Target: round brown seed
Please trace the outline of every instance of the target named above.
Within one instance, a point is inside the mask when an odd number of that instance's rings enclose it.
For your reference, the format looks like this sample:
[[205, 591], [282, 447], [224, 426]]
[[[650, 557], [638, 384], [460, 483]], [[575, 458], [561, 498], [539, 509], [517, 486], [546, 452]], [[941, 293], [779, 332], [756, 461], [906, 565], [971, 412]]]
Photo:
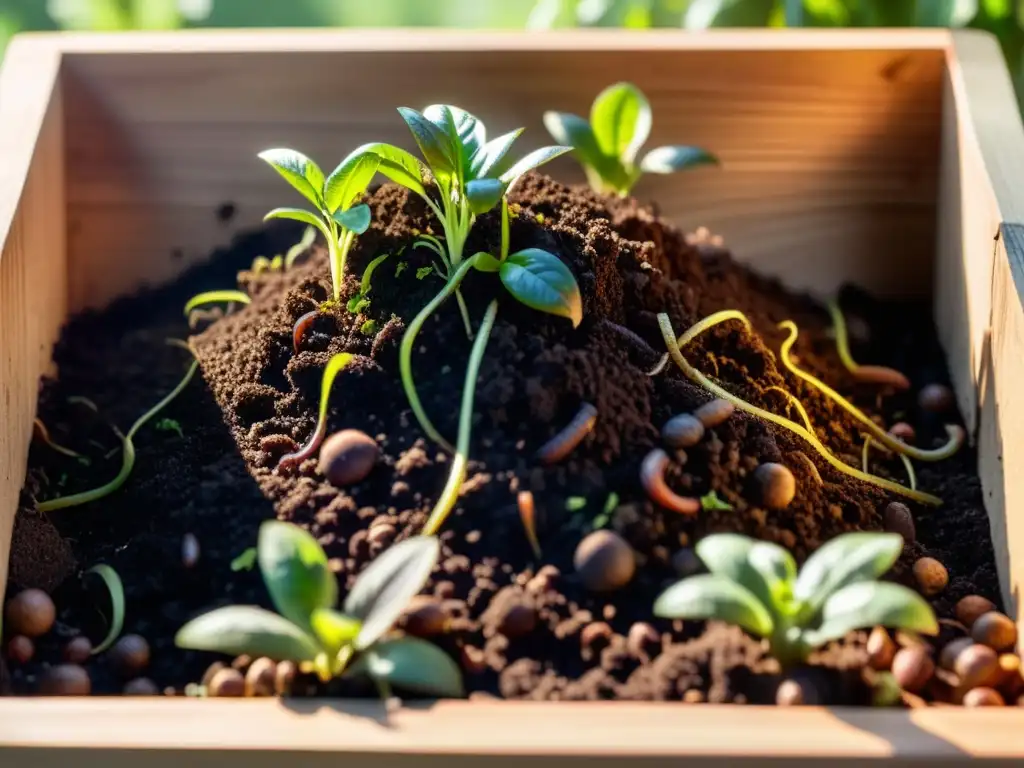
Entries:
[[210, 681], [208, 688], [208, 695], [212, 697], [242, 697], [245, 693], [245, 680], [241, 672], [230, 667], [225, 667], [217, 672]]
[[918, 397], [919, 406], [924, 410], [934, 413], [942, 413], [951, 410], [955, 404], [954, 394], [950, 388], [941, 384], [929, 384], [920, 390]]
[[23, 635], [29, 638], [35, 638], [45, 634], [52, 628], [56, 617], [56, 611], [54, 603], [47, 593], [39, 589], [28, 589], [20, 592], [7, 602], [5, 613], [6, 627], [11, 633]]
[[930, 557], [922, 557], [913, 564], [913, 573], [921, 591], [927, 596], [935, 596], [944, 590], [948, 584], [949, 578], [946, 568], [937, 560]]
[[136, 675], [147, 667], [150, 661], [150, 650], [148, 642], [142, 637], [136, 634], [129, 634], [120, 638], [110, 650], [110, 660], [122, 675], [129, 676]]
[[139, 677], [127, 682], [123, 689], [124, 696], [155, 696], [160, 694], [159, 688], [151, 679], [143, 677]]
[[423, 638], [435, 636], [444, 633], [448, 624], [448, 616], [442, 605], [441, 600], [433, 596], [425, 595], [419, 595], [410, 600], [404, 619], [404, 629], [408, 634]]
[[981, 644], [974, 644], [960, 652], [953, 666], [953, 670], [960, 680], [962, 687], [969, 688], [990, 685], [998, 675], [999, 671], [998, 656], [994, 650]]
[[916, 526], [910, 509], [904, 504], [900, 502], [892, 502], [887, 505], [883, 515], [884, 527], [886, 531], [899, 534], [903, 538], [904, 544], [912, 544], [916, 539]]
[[971, 629], [971, 634], [975, 641], [998, 651], [1005, 651], [1011, 649], [1017, 641], [1017, 629], [1015, 623], [1005, 615], [997, 611], [989, 611], [976, 619]]
[[277, 665], [272, 659], [265, 657], [256, 659], [250, 666], [245, 675], [245, 695], [251, 697], [267, 697], [274, 695], [277, 672]]
[[905, 422], [896, 422], [889, 430], [889, 434], [907, 444], [911, 444], [915, 443], [916, 433], [913, 426]]
[[722, 399], [714, 399], [696, 409], [693, 414], [703, 425], [707, 429], [713, 428], [719, 425], [728, 419], [735, 411], [735, 406], [731, 403]]
[[783, 681], [776, 690], [776, 705], [781, 706], [794, 706], [815, 705], [819, 703], [820, 698], [816, 687], [810, 680], [798, 678], [791, 678]]
[[892, 665], [892, 674], [901, 688], [912, 693], [919, 691], [928, 683], [935, 671], [935, 665], [925, 647], [916, 646], [902, 648], [895, 654]]
[[499, 633], [510, 639], [521, 637], [531, 633], [536, 626], [537, 618], [535, 609], [530, 605], [519, 603], [510, 607], [502, 620], [498, 629]]
[[29, 662], [34, 655], [35, 649], [33, 641], [29, 638], [23, 635], [16, 635], [9, 640], [7, 647], [7, 657], [12, 661], [19, 664], [25, 664]]
[[666, 446], [675, 449], [688, 448], [698, 444], [704, 436], [705, 426], [697, 417], [691, 414], [682, 414], [669, 419], [664, 425], [661, 432], [662, 439]]
[[999, 655], [999, 674], [997, 686], [1005, 693], [1015, 696], [1024, 689], [1024, 669], [1021, 658], [1013, 652]]
[[343, 487], [359, 483], [369, 475], [375, 465], [379, 452], [379, 448], [375, 440], [363, 432], [352, 429], [346, 429], [327, 437], [320, 449], [318, 469], [334, 487]]
[[982, 615], [996, 609], [995, 603], [979, 595], [968, 595], [959, 600], [955, 607], [955, 613], [957, 620], [970, 629], [978, 618]]
[[753, 477], [757, 485], [759, 496], [762, 504], [770, 509], [777, 510], [785, 509], [793, 500], [796, 490], [796, 481], [791, 471], [784, 465], [772, 462], [768, 462], [760, 465], [753, 473]]
[[953, 640], [946, 644], [942, 649], [939, 656], [939, 663], [941, 668], [953, 671], [956, 667], [957, 661], [962, 653], [974, 645], [974, 641], [968, 637], [962, 637]]
[[574, 554], [574, 567], [584, 586], [589, 590], [595, 592], [607, 592], [617, 590], [630, 582], [636, 570], [635, 554], [629, 544], [616, 533], [606, 530], [599, 530], [588, 535], [579, 544]]
[[978, 687], [970, 690], [965, 693], [962, 701], [963, 706], [968, 707], [976, 707], [1005, 706], [1005, 702], [1001, 694], [989, 687]]
[[870, 634], [867, 642], [866, 649], [868, 653], [868, 663], [874, 670], [887, 670], [891, 668], [897, 649], [896, 645], [884, 627], [875, 627]]
[[298, 672], [297, 666], [294, 662], [286, 660], [277, 663], [274, 685], [274, 689], [277, 695], [282, 696], [290, 695], [293, 684]]
[[39, 692], [43, 695], [64, 696], [88, 696], [91, 691], [91, 681], [88, 673], [81, 665], [61, 664], [51, 668], [44, 673], [40, 682]]
[[83, 635], [79, 635], [68, 641], [63, 650], [63, 657], [66, 662], [73, 664], [81, 664], [88, 660], [92, 653], [93, 647], [91, 641]]

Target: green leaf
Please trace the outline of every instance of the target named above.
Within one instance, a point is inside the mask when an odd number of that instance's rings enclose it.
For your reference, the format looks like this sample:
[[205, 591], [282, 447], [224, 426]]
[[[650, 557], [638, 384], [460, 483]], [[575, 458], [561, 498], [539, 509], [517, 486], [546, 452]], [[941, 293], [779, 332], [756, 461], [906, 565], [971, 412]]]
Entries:
[[311, 629], [323, 648], [331, 657], [336, 656], [343, 646], [350, 644], [356, 639], [361, 627], [361, 622], [357, 619], [339, 612], [330, 608], [317, 608], [312, 614], [310, 620]]
[[361, 280], [360, 293], [363, 296], [368, 295], [371, 289], [371, 282], [372, 276], [377, 267], [387, 259], [389, 254], [385, 253], [375, 258], [369, 263], [365, 269]]
[[398, 107], [399, 112], [409, 128], [425, 160], [435, 175], [451, 174], [455, 167], [452, 143], [450, 137], [418, 111], [404, 107]]
[[801, 569], [794, 588], [794, 598], [803, 603], [801, 614], [806, 617], [813, 616], [831, 594], [850, 584], [876, 579], [889, 570], [898, 558], [903, 546], [902, 538], [898, 534], [855, 532], [840, 535], [827, 542], [808, 558]]
[[255, 547], [249, 547], [243, 551], [231, 561], [230, 568], [233, 572], [248, 571], [252, 569], [256, 563], [257, 551]]
[[104, 651], [111, 646], [121, 633], [124, 624], [125, 610], [125, 600], [123, 584], [117, 572], [109, 565], [101, 564], [93, 567], [86, 571], [86, 574], [96, 574], [102, 579], [109, 593], [111, 604], [111, 616], [109, 630], [103, 641], [92, 649], [91, 654], [95, 655]]
[[498, 272], [502, 263], [493, 256], [485, 252], [479, 252], [473, 255], [475, 268], [482, 272], [489, 273]]
[[318, 415], [318, 423], [323, 423], [326, 419], [329, 402], [330, 392], [334, 381], [337, 375], [354, 359], [354, 355], [350, 353], [338, 353], [331, 357], [326, 365], [322, 380], [320, 400]]
[[426, 266], [416, 269], [416, 277], [418, 280], [422, 280], [429, 276], [434, 270], [432, 266]]
[[695, 549], [698, 556], [711, 573], [733, 581], [752, 593], [765, 607], [769, 608], [777, 615], [785, 614], [792, 592], [792, 584], [797, 572], [796, 563], [788, 552], [774, 544], [758, 541], [739, 534], [720, 533], [707, 536], [696, 544]]
[[230, 606], [211, 611], [194, 619], [181, 628], [175, 636], [175, 645], [180, 648], [217, 652], [233, 655], [245, 654], [254, 657], [266, 656], [277, 661], [287, 660], [296, 662], [313, 661], [322, 650], [315, 641], [298, 627], [281, 616], [255, 606]]
[[546, 146], [529, 153], [513, 165], [498, 177], [510, 187], [520, 177], [524, 174], [572, 150], [569, 146]]
[[937, 635], [939, 627], [931, 606], [917, 593], [903, 586], [886, 582], [861, 582], [846, 586], [832, 594], [823, 605], [821, 626], [805, 633], [805, 639], [816, 646], [841, 638], [852, 630], [877, 626], [929, 635]]
[[489, 211], [501, 200], [506, 188], [504, 183], [496, 179], [478, 179], [467, 182], [465, 192], [472, 213], [478, 215]]
[[673, 145], [659, 147], [648, 152], [641, 161], [640, 168], [643, 172], [662, 174], [668, 174], [696, 166], [719, 164], [718, 158], [712, 154], [698, 147]]
[[229, 302], [237, 302], [243, 304], [247, 304], [251, 303], [251, 299], [245, 292], [234, 290], [218, 290], [205, 292], [196, 295], [189, 299], [184, 308], [184, 315], [188, 316], [192, 310], [199, 306], [211, 303]]
[[301, 153], [293, 150], [282, 148], [276, 148], [263, 151], [258, 156], [273, 167], [288, 182], [319, 209], [323, 204], [324, 174], [316, 163]]
[[281, 208], [273, 209], [264, 216], [264, 221], [276, 218], [294, 220], [302, 222], [315, 227], [328, 238], [331, 236], [324, 223], [319, 216], [311, 212], [301, 209], [281, 207]]
[[915, 13], [914, 26], [923, 27], [934, 27], [957, 28], [966, 26], [978, 13], [978, 0], [932, 0], [926, 3], [918, 2], [914, 6]]
[[381, 162], [380, 156], [375, 153], [359, 148], [348, 155], [331, 174], [326, 180], [324, 198], [327, 210], [333, 215], [338, 209], [345, 210], [366, 191]]
[[361, 650], [370, 646], [388, 631], [406, 607], [410, 599], [422, 589], [440, 554], [440, 547], [437, 538], [426, 536], [416, 536], [393, 545], [373, 561], [359, 577], [344, 602], [344, 612], [361, 620], [363, 625], [355, 643], [357, 649]]
[[269, 519], [261, 524], [257, 544], [257, 558], [263, 578], [274, 605], [281, 615], [304, 630], [309, 628], [311, 616], [316, 609], [333, 607], [337, 599], [337, 585], [335, 577], [328, 567], [326, 554], [312, 535], [296, 525]]
[[484, 143], [486, 139], [485, 125], [478, 118], [461, 108], [449, 105], [430, 105], [423, 111], [423, 115], [448, 136], [452, 145], [459, 156], [461, 170], [463, 174], [470, 167], [471, 159]]
[[619, 158], [624, 165], [631, 166], [640, 148], [649, 137], [652, 121], [651, 108], [644, 94], [634, 84], [621, 82], [607, 87], [598, 94], [591, 107], [590, 124], [598, 145], [604, 155]]
[[589, 121], [575, 114], [546, 111], [543, 116], [543, 122], [552, 138], [560, 145], [571, 146], [575, 152], [578, 159], [600, 169], [605, 159]]
[[766, 607], [748, 590], [726, 577], [715, 574], [701, 574], [683, 580], [671, 586], [656, 599], [653, 612], [659, 617], [675, 619], [714, 619], [734, 624], [757, 636], [766, 637], [772, 633], [774, 626], [772, 618]]
[[340, 211], [333, 214], [333, 219], [344, 228], [358, 235], [363, 234], [369, 227], [371, 220], [371, 213], [369, 207], [364, 203], [346, 210]]
[[346, 306], [348, 311], [353, 314], [358, 314], [370, 305], [370, 300], [366, 298], [361, 294], [359, 294], [349, 299]]
[[460, 670], [451, 657], [433, 644], [414, 637], [404, 637], [379, 643], [358, 658], [347, 674], [352, 676], [364, 674], [376, 679], [385, 681], [396, 688], [414, 693], [450, 698], [462, 698], [465, 694]]
[[469, 177], [473, 179], [482, 178], [492, 178], [497, 176], [506, 169], [503, 161], [511, 147], [524, 130], [520, 128], [495, 138], [480, 147], [471, 159], [469, 170]]
[[706, 494], [700, 497], [701, 508], [706, 511], [732, 511], [734, 506], [723, 500], [718, 496], [716, 491], [713, 490]]
[[523, 304], [534, 309], [570, 319], [576, 328], [582, 320], [582, 302], [578, 285], [571, 271], [556, 256], [537, 248], [529, 248], [512, 254], [501, 264], [499, 275], [502, 282], [512, 295]]
[[373, 152], [382, 160], [377, 170], [384, 176], [421, 196], [426, 196], [420, 162], [410, 153], [400, 148], [384, 143], [369, 143], [361, 146], [357, 151]]
[[[688, 29], [706, 29], [714, 27], [762, 27], [767, 26], [775, 7], [775, 0], [693, 0], [687, 9], [684, 17], [683, 26]], [[884, 0], [891, 5], [893, 0]]]

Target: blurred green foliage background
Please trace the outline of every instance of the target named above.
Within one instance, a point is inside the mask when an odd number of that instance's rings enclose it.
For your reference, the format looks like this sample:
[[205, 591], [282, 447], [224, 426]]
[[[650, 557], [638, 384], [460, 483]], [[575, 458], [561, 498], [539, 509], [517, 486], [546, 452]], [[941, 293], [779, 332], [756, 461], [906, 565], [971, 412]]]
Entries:
[[17, 31], [70, 29], [91, 30], [168, 29], [191, 27], [353, 27], [432, 26], [475, 28], [536, 29], [598, 26], [637, 29], [656, 27], [698, 29], [723, 27], [969, 27], [991, 31], [998, 37], [1021, 96], [1024, 92], [1024, 0], [0, 0], [0, 47]]

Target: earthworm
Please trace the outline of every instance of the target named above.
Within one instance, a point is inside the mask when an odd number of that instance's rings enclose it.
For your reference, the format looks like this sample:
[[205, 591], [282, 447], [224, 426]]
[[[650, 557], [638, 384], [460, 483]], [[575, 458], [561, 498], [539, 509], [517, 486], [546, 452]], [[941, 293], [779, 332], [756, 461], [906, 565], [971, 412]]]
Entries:
[[696, 515], [701, 509], [700, 499], [680, 496], [672, 491], [665, 482], [664, 473], [669, 462], [669, 458], [666, 452], [659, 448], [655, 448], [647, 454], [642, 463], [640, 469], [641, 483], [651, 500], [663, 507], [684, 515]]
[[570, 423], [541, 447], [536, 455], [539, 460], [546, 464], [553, 464], [563, 459], [577, 447], [580, 443], [593, 429], [596, 422], [598, 412], [596, 407], [589, 403], [584, 402], [575, 416]]
[[626, 327], [605, 318], [600, 323], [606, 327], [639, 351], [652, 358], [658, 358], [658, 353], [641, 337], [637, 333]]
[[536, 532], [535, 515], [535, 506], [532, 492], [528, 491], [520, 491], [517, 496], [517, 503], [520, 515], [527, 538], [536, 557], [540, 559], [542, 554]]
[[327, 426], [326, 419], [319, 420], [315, 431], [307, 443], [294, 452], [283, 455], [279, 460], [277, 466], [277, 470], [297, 466], [307, 459], [311, 458], [316, 452], [325, 438], [327, 430]]
[[293, 330], [293, 342], [294, 352], [298, 354], [300, 345], [303, 338], [310, 329], [318, 314], [318, 310], [313, 310], [299, 317], [295, 323]]
[[910, 388], [910, 382], [904, 374], [894, 369], [882, 366], [872, 365], [859, 365], [851, 371], [852, 375], [860, 381], [866, 383], [889, 385], [899, 390], [906, 390]]

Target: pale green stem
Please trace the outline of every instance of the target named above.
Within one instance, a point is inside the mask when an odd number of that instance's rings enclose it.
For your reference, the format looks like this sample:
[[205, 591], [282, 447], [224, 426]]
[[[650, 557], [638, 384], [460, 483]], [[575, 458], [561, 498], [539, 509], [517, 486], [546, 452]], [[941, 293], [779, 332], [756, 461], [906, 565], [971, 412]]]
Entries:
[[332, 223], [330, 236], [327, 238], [328, 244], [333, 300], [339, 303], [341, 294], [341, 262], [343, 257], [340, 251], [341, 247], [337, 233], [337, 229]]
[[435, 535], [450, 513], [458, 497], [461, 486], [465, 479], [472, 422], [475, 389], [481, 363], [496, 316], [498, 307], [498, 300], [492, 300], [487, 309], [468, 361], [461, 405], [456, 451], [447, 483], [424, 528], [424, 535]]

